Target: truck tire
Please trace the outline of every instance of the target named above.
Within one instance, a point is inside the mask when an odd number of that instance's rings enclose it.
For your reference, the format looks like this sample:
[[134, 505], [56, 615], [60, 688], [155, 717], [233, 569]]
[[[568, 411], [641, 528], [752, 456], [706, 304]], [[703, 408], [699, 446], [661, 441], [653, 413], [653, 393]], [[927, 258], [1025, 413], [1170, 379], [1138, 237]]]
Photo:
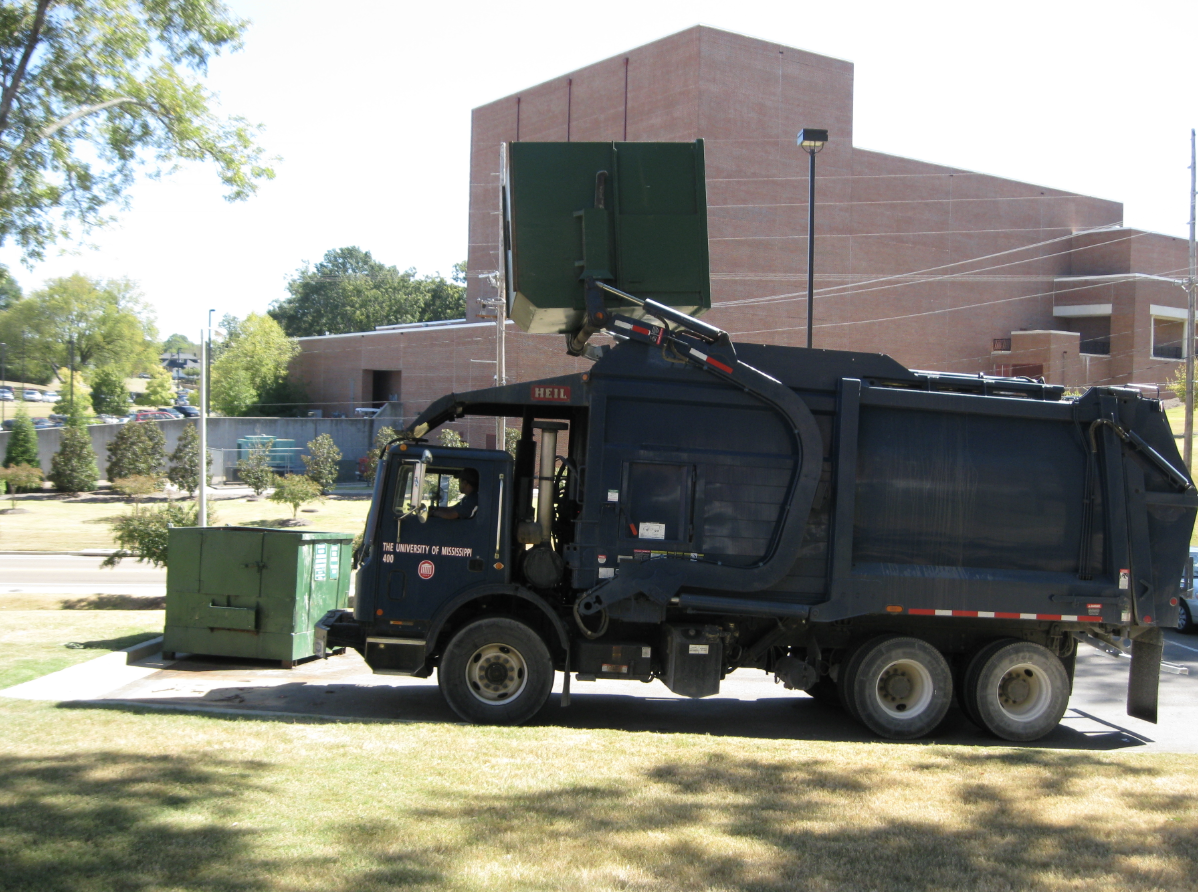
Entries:
[[520, 725], [532, 718], [546, 702], [551, 691], [554, 675], [551, 657], [542, 638], [524, 623], [508, 618], [485, 618], [470, 623], [455, 634], [446, 648], [438, 669], [438, 683], [444, 699], [457, 715], [469, 722], [480, 724]]
[[947, 662], [937, 649], [921, 639], [901, 636], [884, 636], [868, 642], [858, 650], [847, 664], [843, 689], [856, 717], [875, 733], [893, 739], [911, 739], [930, 733], [943, 720], [952, 701], [952, 672]]
[[1179, 599], [1178, 608], [1178, 618], [1176, 628], [1179, 633], [1188, 633], [1193, 632], [1194, 628], [1193, 618], [1187, 605], [1184, 600]]
[[1012, 741], [1033, 741], [1041, 738], [1057, 727], [1069, 702], [1069, 682], [1066, 670], [1060, 659], [1042, 645], [1015, 639], [1005, 639], [993, 643], [977, 654], [966, 673], [962, 700], [967, 703], [966, 712], [973, 721], [999, 738]]

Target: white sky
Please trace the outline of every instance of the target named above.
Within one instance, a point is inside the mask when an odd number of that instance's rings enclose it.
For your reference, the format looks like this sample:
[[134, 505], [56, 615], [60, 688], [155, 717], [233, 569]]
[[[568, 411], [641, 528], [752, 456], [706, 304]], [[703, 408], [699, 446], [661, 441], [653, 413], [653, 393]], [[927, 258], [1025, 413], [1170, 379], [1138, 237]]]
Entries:
[[162, 336], [178, 330], [195, 339], [211, 310], [243, 316], [285, 295], [285, 282], [305, 260], [316, 262], [328, 250], [356, 244], [386, 263], [446, 274], [466, 256], [470, 111], [474, 107], [699, 23], [854, 62], [856, 146], [1124, 202], [1126, 225], [1184, 237], [1188, 234], [1189, 133], [1198, 123], [1195, 68], [1198, 2], [1183, 0], [1003, 2], [752, 0], [610, 0], [602, 4], [463, 2], [419, 3], [403, 0], [230, 0], [230, 7], [253, 22], [242, 51], [212, 64], [208, 85], [220, 94], [224, 111], [264, 124], [262, 143], [281, 159], [277, 178], [246, 203], [227, 204], [212, 168], [201, 167], [138, 185], [120, 222], [81, 245], [66, 245], [29, 271], [9, 245], [0, 254], [28, 293], [50, 277], [71, 274], [133, 278], [156, 313]]

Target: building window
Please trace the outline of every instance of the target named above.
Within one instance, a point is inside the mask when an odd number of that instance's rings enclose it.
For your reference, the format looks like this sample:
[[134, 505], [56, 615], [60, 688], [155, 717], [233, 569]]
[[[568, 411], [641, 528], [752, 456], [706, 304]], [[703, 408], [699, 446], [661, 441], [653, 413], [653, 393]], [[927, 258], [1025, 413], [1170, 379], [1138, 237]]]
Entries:
[[1094, 316], [1092, 317], [1078, 317], [1071, 320], [1071, 330], [1079, 332], [1080, 337], [1079, 352], [1083, 354], [1100, 355], [1110, 355], [1111, 316]]
[[1184, 329], [1186, 324], [1181, 320], [1153, 317], [1153, 333], [1152, 358], [1179, 360], [1183, 359]]

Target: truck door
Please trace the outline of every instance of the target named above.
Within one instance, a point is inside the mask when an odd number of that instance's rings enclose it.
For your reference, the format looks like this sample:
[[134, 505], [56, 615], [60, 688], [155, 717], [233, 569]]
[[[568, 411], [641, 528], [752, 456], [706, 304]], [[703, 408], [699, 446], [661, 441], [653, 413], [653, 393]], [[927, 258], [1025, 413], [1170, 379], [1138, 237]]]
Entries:
[[[416, 630], [435, 613], [436, 609], [463, 589], [489, 582], [507, 582], [508, 572], [505, 559], [507, 539], [501, 506], [510, 501], [510, 471], [503, 460], [493, 461], [447, 456], [437, 449], [433, 463], [426, 467], [422, 513], [409, 513], [413, 510], [404, 481], [411, 477], [401, 472], [389, 495], [391, 502], [380, 522], [378, 549], [381, 561], [375, 621], [412, 621]], [[460, 481], [477, 474], [478, 483], [476, 508], [463, 491]], [[440, 515], [457, 513], [453, 519]]]

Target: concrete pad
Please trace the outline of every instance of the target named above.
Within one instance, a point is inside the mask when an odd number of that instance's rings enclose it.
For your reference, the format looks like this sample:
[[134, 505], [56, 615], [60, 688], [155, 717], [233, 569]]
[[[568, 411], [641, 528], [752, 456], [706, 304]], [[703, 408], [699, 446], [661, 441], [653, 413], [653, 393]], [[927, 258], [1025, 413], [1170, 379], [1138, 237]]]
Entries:
[[161, 651], [162, 640], [161, 636], [125, 650], [112, 652], [94, 659], [0, 691], [0, 696], [17, 699], [57, 701], [79, 699], [97, 699], [117, 687], [124, 686], [158, 671], [158, 667], [140, 664], [136, 661]]

